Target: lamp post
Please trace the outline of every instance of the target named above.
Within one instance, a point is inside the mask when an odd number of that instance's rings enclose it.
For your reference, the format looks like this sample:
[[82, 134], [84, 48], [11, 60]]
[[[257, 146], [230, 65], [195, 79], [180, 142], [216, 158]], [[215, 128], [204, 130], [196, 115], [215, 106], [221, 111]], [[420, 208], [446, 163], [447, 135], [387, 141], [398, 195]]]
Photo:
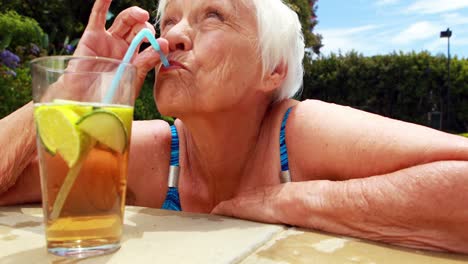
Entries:
[[447, 127], [450, 123], [450, 62], [451, 58], [450, 51], [450, 38], [452, 35], [452, 31], [448, 27], [446, 31], [441, 31], [440, 34], [440, 38], [447, 38], [448, 42], [447, 49], [448, 56], [447, 71], [448, 76], [447, 85], [447, 94], [446, 113], [446, 121], [447, 119], [446, 125]]

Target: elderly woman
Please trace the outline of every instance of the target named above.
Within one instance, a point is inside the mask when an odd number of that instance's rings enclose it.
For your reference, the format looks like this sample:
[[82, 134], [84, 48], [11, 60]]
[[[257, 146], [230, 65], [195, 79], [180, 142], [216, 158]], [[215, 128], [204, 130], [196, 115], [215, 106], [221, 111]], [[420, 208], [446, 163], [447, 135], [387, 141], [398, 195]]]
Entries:
[[[294, 225], [416, 248], [468, 253], [468, 140], [420, 126], [393, 120], [347, 107], [311, 100], [300, 102], [290, 99], [300, 89], [303, 72], [301, 63], [304, 55], [304, 43], [297, 15], [279, 0], [161, 0], [159, 6], [161, 37], [158, 41], [170, 60], [171, 67], [162, 67], [158, 54], [150, 48], [134, 56], [134, 63], [138, 68], [138, 90], [149, 70], [156, 68], [158, 74], [153, 95], [162, 114], [178, 118], [172, 131], [168, 124], [160, 120], [134, 122], [128, 184], [129, 202], [137, 205], [160, 208], [165, 202], [165, 208], [181, 208], [185, 211], [222, 214], [256, 221]], [[40, 201], [39, 178], [35, 150], [32, 103], [0, 121], [0, 144], [3, 148], [0, 163], [0, 203], [5, 204]], [[155, 29], [147, 22], [149, 14], [136, 6], [122, 12], [109, 29], [105, 29], [106, 13], [112, 0], [96, 0], [89, 22], [75, 54], [122, 58], [134, 35], [143, 28]], [[175, 169], [170, 170], [171, 140], [179, 150], [179, 180]], [[167, 198], [168, 183], [171, 188]]]

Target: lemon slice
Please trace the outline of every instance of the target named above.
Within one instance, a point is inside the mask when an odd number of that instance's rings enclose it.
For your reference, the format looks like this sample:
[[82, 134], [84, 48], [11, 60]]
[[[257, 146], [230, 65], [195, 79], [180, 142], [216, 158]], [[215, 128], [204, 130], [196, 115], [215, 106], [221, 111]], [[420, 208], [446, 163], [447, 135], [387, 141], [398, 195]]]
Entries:
[[58, 152], [67, 164], [69, 168], [73, 167], [79, 159], [83, 151], [89, 143], [89, 138], [76, 127], [75, 123], [79, 120], [80, 116], [72, 110], [64, 107], [43, 105], [45, 106], [38, 106], [35, 110], [35, 115], [39, 136], [42, 143], [47, 151], [53, 154]]
[[106, 146], [115, 151], [119, 153], [123, 153], [127, 146], [127, 132], [123, 123], [119, 116], [112, 112], [102, 109], [98, 109], [93, 111], [82, 117], [78, 120], [76, 124], [79, 129]]
[[76, 113], [80, 116], [82, 116], [92, 111], [94, 108], [88, 104], [77, 101], [61, 99], [54, 99], [53, 103], [58, 105], [58, 106], [67, 108], [74, 111]]

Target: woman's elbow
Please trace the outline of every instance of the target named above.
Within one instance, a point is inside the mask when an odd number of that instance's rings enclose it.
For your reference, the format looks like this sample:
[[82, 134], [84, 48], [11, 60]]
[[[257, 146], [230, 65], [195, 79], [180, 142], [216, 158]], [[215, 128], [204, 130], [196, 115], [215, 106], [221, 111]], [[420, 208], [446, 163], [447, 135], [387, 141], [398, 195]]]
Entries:
[[17, 175], [14, 175], [14, 170], [12, 165], [11, 167], [11, 163], [4, 159], [2, 163], [0, 160], [0, 196], [4, 193], [14, 185], [17, 179]]

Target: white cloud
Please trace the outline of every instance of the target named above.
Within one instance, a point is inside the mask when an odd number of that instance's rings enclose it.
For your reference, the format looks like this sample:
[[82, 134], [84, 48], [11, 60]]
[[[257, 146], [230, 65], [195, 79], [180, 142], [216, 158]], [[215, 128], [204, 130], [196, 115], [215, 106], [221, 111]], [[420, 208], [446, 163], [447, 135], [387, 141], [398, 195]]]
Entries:
[[433, 14], [440, 13], [457, 10], [465, 8], [468, 8], [468, 0], [418, 0], [412, 4], [408, 7], [407, 7], [405, 11], [410, 13]]
[[378, 6], [383, 6], [396, 4], [400, 2], [400, 0], [377, 0], [377, 2], [375, 4]]
[[[447, 40], [446, 38], [444, 39], [438, 39], [425, 43], [424, 48], [434, 54], [442, 54], [446, 55], [447, 53]], [[467, 46], [468, 44], [468, 38], [454, 38], [450, 40], [451, 51], [451, 55], [453, 56], [459, 54], [460, 50]], [[463, 58], [463, 55], [459, 56]]]
[[445, 53], [447, 48], [447, 41], [448, 40], [439, 38], [432, 41], [428, 42], [423, 46], [425, 50], [427, 50], [434, 54], [441, 53]]
[[468, 37], [464, 37], [466, 38], [461, 38], [457, 40], [456, 40], [455, 44], [463, 46], [467, 46], [468, 44]]
[[442, 20], [444, 23], [445, 24], [453, 26], [458, 25], [463, 25], [468, 24], [468, 16], [463, 16], [458, 13], [449, 13], [447, 14], [442, 14], [441, 16]]
[[326, 29], [321, 31], [320, 34], [325, 34], [335, 36], [341, 36], [345, 35], [347, 36], [372, 30], [373, 30], [379, 27], [375, 25], [367, 25], [363, 26], [348, 28], [344, 28]]
[[323, 36], [323, 42], [324, 46], [321, 51], [326, 54], [332, 52], [336, 52], [340, 51], [344, 53], [348, 51], [355, 50], [366, 54], [373, 53], [377, 53], [379, 50], [378, 45], [376, 44], [374, 31], [378, 29], [380, 26], [372, 25], [366, 25], [364, 26], [348, 28], [321, 29], [317, 29], [317, 32]]
[[391, 39], [392, 43], [396, 44], [403, 45], [411, 43], [415, 41], [422, 40], [434, 37], [438, 37], [439, 31], [438, 29], [439, 27], [432, 23], [427, 21], [423, 21], [414, 23]]

